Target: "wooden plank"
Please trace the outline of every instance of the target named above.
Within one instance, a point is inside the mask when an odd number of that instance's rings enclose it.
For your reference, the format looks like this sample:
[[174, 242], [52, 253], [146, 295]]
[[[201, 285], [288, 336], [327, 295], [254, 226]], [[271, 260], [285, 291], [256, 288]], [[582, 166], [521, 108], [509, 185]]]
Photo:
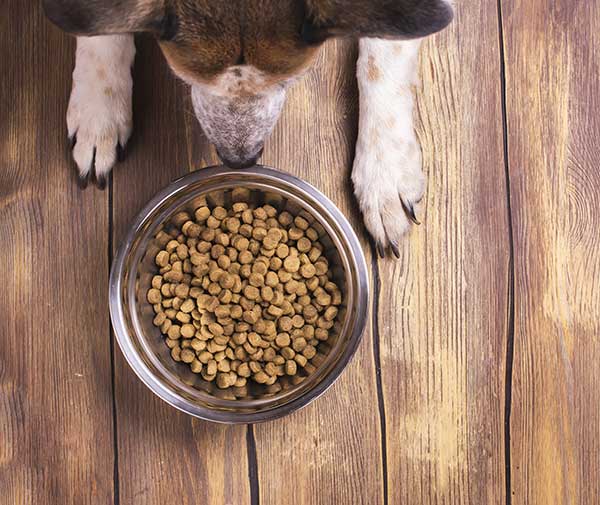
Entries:
[[[260, 497], [260, 504], [323, 504], [362, 503], [375, 504], [383, 502], [382, 461], [377, 396], [373, 356], [372, 334], [369, 327], [356, 356], [337, 384], [323, 397], [301, 411], [281, 420], [255, 427]], [[304, 178], [318, 187], [338, 205], [360, 231], [362, 227], [351, 192], [350, 171], [356, 133], [357, 113], [355, 74], [356, 46], [348, 42], [333, 41], [324, 47], [315, 66], [290, 94], [283, 116], [265, 150], [264, 162]], [[368, 251], [368, 243], [363, 240], [363, 246]]]
[[[120, 351], [115, 349], [117, 430], [119, 455], [119, 494], [121, 503], [163, 504], [168, 503], [242, 504], [250, 502], [246, 446], [246, 430], [244, 426], [228, 427], [199, 421], [177, 411], [153, 395], [137, 378], [126, 363]], [[113, 176], [113, 211], [115, 248], [126, 232], [128, 224], [147, 201], [160, 189], [176, 178], [202, 164], [216, 161], [210, 151], [193, 115], [187, 89], [171, 75], [155, 42], [144, 38], [139, 44], [134, 75], [134, 114], [135, 130], [126, 161], [117, 167]]]
[[597, 28], [600, 22], [600, 1], [585, 2], [530, 0], [504, 0], [503, 4], [506, 53], [508, 138], [515, 249], [515, 329], [511, 434], [512, 490], [514, 503], [597, 503], [600, 495], [600, 367], [600, 292], [597, 285], [600, 268], [600, 247], [598, 239], [600, 180], [598, 157], [600, 94], [598, 55], [600, 40]]
[[108, 503], [113, 501], [113, 443], [111, 397], [110, 336], [107, 306], [108, 252], [108, 194], [95, 191], [81, 192], [77, 187], [66, 139], [65, 113], [71, 84], [73, 41], [46, 22], [39, 3], [8, 0], [0, 18], [0, 59], [2, 63], [0, 94], [0, 231], [3, 241], [0, 274], [3, 288], [0, 293], [0, 425], [0, 476], [1, 502], [6, 504], [57, 503], [63, 504]]
[[401, 261], [380, 262], [379, 328], [381, 369], [387, 437], [387, 479], [390, 504], [504, 504], [504, 404], [510, 249], [504, 162], [498, 25], [495, 2], [458, 3], [456, 19], [449, 29], [426, 42], [421, 62], [421, 85], [418, 89], [418, 133], [423, 151], [429, 189], [419, 211], [424, 225], [415, 229], [403, 246]]

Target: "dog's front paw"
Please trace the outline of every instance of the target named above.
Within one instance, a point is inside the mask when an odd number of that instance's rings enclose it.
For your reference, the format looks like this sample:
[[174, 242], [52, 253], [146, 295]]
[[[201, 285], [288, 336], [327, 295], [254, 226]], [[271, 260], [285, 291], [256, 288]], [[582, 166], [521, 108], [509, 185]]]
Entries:
[[[120, 152], [125, 146], [130, 136], [132, 128], [132, 80], [130, 65], [133, 55], [118, 53], [114, 61], [108, 61], [100, 45], [102, 41], [90, 39], [78, 44], [76, 68], [73, 74], [73, 86], [67, 113], [67, 122], [68, 134], [73, 146], [73, 157], [78, 167], [80, 184], [85, 187], [90, 179], [95, 181], [99, 188], [104, 188], [108, 174], [115, 164]], [[110, 37], [97, 37], [96, 39], [110, 39]], [[108, 40], [103, 44], [112, 43]]]
[[399, 243], [403, 235], [409, 230], [411, 222], [419, 224], [415, 212], [415, 206], [423, 196], [425, 188], [425, 178], [422, 171], [421, 149], [417, 141], [413, 138], [404, 141], [400, 139], [392, 139], [390, 134], [390, 140], [367, 145], [359, 140], [352, 176], [355, 190], [363, 215], [366, 227], [374, 239], [379, 255], [383, 257], [388, 246], [392, 249], [395, 256], [399, 258]]

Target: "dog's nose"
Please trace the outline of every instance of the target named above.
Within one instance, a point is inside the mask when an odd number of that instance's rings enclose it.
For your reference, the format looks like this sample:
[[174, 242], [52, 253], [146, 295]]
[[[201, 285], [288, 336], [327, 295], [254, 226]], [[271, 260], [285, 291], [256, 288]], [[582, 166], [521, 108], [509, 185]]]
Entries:
[[255, 165], [260, 157], [262, 156], [264, 148], [261, 148], [259, 152], [255, 155], [249, 158], [245, 159], [231, 159], [223, 155], [217, 150], [217, 153], [219, 157], [226, 166], [233, 169], [243, 169], [251, 167]]

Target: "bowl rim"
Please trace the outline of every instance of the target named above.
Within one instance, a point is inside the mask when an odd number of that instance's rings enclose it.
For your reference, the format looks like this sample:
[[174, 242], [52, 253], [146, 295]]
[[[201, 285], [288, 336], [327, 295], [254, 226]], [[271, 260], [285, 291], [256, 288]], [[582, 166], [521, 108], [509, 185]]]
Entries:
[[[178, 410], [203, 420], [225, 424], [253, 424], [277, 419], [297, 411], [311, 403], [325, 393], [338, 379], [357, 351], [368, 322], [367, 316], [371, 295], [367, 264], [362, 247], [354, 230], [344, 215], [332, 201], [313, 185], [291, 174], [263, 165], [256, 165], [249, 168], [237, 170], [222, 166], [213, 166], [197, 170], [176, 179], [153, 196], [131, 222], [114, 256], [109, 279], [109, 306], [112, 325], [117, 343], [129, 366], [143, 383], [159, 398]], [[125, 264], [139, 231], [147, 221], [149, 216], [167, 200], [191, 185], [222, 175], [233, 176], [274, 178], [289, 186], [294, 186], [306, 193], [327, 211], [344, 238], [351, 253], [349, 258], [355, 265], [357, 287], [356, 296], [356, 323], [348, 337], [348, 345], [343, 349], [340, 357], [328, 374], [312, 388], [287, 403], [263, 411], [238, 413], [213, 409], [198, 405], [181, 397], [162, 384], [139, 355], [125, 324], [125, 314], [122, 294], [126, 280], [124, 276]]]

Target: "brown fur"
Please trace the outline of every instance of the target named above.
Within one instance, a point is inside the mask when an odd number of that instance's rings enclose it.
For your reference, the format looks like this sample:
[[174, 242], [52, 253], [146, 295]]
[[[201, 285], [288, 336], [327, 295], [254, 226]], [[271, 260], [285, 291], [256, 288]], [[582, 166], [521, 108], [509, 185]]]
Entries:
[[48, 17], [65, 30], [82, 35], [93, 35], [126, 32], [147, 31], [155, 34], [167, 59], [177, 74], [188, 81], [209, 83], [229, 67], [241, 64], [253, 65], [267, 76], [264, 85], [268, 86], [300, 73], [312, 62], [318, 44], [330, 36], [343, 35], [407, 38], [423, 36], [443, 28], [453, 18], [449, 5], [440, 0], [154, 0], [43, 0]]
[[[178, 29], [173, 39], [159, 42], [170, 64], [177, 73], [191, 80], [209, 81], [229, 67], [241, 63], [251, 65], [262, 71], [275, 81], [287, 78], [302, 71], [310, 62], [316, 51], [315, 47], [304, 42], [301, 37], [301, 29], [304, 18], [304, 9], [298, 0], [243, 0], [230, 3], [201, 0], [177, 0], [171, 5], [178, 20]], [[266, 85], [273, 84], [267, 80]]]

